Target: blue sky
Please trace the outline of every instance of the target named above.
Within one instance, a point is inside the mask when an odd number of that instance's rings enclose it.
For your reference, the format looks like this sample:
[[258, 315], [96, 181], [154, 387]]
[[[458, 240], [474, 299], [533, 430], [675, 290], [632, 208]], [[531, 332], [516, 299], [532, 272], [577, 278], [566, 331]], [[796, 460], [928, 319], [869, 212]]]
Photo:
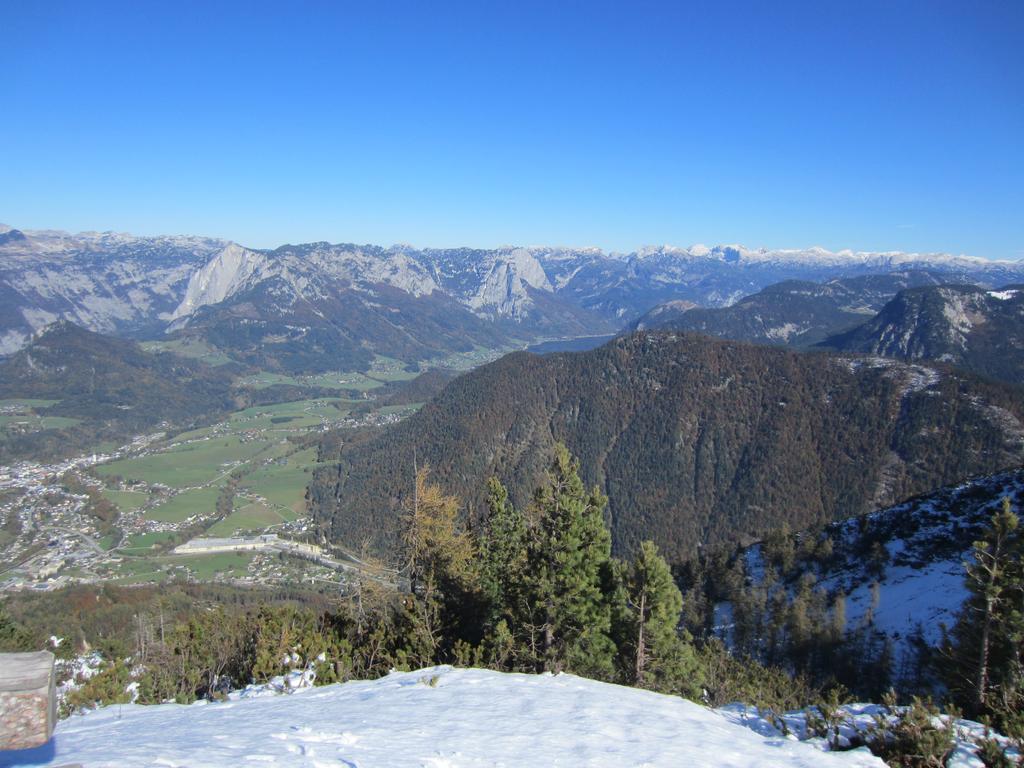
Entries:
[[622, 3], [478, 2], [125, 3], [0, 1], [0, 220], [13, 226], [218, 235], [255, 247], [314, 240], [434, 245], [560, 244], [630, 250], [641, 245], [738, 242], [751, 246], [949, 251], [995, 258], [1024, 258], [1024, 3], [975, 1]]

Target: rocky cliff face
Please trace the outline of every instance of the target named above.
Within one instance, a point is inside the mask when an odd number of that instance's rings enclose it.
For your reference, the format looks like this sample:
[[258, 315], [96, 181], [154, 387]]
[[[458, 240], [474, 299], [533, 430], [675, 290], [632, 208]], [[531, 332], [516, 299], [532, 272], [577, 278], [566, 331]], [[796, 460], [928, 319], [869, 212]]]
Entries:
[[225, 241], [208, 238], [176, 237], [140, 238], [110, 233], [26, 232], [12, 238], [9, 230], [0, 250], [0, 354], [9, 354], [26, 345], [34, 332], [61, 318], [99, 332], [130, 333], [145, 330], [162, 331], [174, 310], [180, 304], [192, 275], [227, 245]]
[[424, 249], [320, 243], [283, 246], [274, 250], [253, 250], [220, 239], [192, 237], [136, 237], [121, 234], [24, 231], [1, 227], [0, 238], [0, 354], [9, 354], [26, 344], [32, 332], [58, 319], [67, 319], [98, 332], [155, 335], [190, 327], [203, 310], [272, 295], [281, 300], [284, 285], [292, 303], [302, 301], [328, 324], [336, 321], [327, 311], [339, 294], [357, 298], [360, 305], [386, 304], [391, 321], [402, 329], [410, 328], [403, 314], [412, 303], [460, 308], [508, 340], [552, 336], [596, 335], [625, 327], [663, 301], [687, 301], [704, 306], [725, 306], [783, 279], [817, 280], [889, 273], [913, 266], [990, 286], [1024, 279], [1024, 265], [944, 255], [835, 253], [822, 250], [752, 250], [737, 246], [644, 249], [630, 254], [610, 254], [591, 248]]
[[245, 288], [250, 281], [267, 278], [268, 274], [268, 261], [265, 256], [231, 243], [214, 255], [212, 259], [190, 277], [182, 301], [171, 314], [171, 320], [190, 315], [200, 307], [219, 303]]

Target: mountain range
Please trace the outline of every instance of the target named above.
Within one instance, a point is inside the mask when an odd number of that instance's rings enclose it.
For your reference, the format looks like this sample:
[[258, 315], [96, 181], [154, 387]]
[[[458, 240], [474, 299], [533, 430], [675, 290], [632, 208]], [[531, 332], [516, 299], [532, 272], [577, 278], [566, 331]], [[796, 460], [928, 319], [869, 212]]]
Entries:
[[858, 325], [875, 314], [900, 291], [912, 287], [942, 284], [951, 275], [921, 270], [909, 270], [885, 274], [833, 279], [820, 283], [798, 280], [787, 280], [770, 286], [727, 307], [702, 308], [686, 301], [672, 301], [653, 308], [632, 325], [633, 330], [669, 330], [688, 331], [750, 342], [806, 347], [822, 341], [828, 336]]
[[1024, 264], [936, 254], [830, 252], [823, 250], [749, 250], [739, 246], [646, 248], [627, 254], [568, 248], [426, 249], [318, 243], [254, 250], [226, 240], [198, 237], [137, 237], [125, 234], [19, 230], [0, 226], [0, 354], [9, 354], [26, 345], [33, 334], [55, 320], [67, 319], [94, 331], [144, 338], [192, 336], [222, 347], [238, 360], [273, 369], [309, 371], [357, 367], [379, 354], [413, 363], [480, 346], [520, 345], [534, 339], [605, 334], [624, 328], [661, 302], [685, 300], [704, 306], [724, 306], [783, 279], [822, 280], [921, 268], [990, 287], [1024, 280]]
[[825, 339], [822, 345], [844, 351], [886, 356], [908, 361], [931, 360], [949, 363], [985, 376], [1016, 384], [1024, 384], [1024, 285], [1011, 285], [995, 291], [968, 285], [945, 285], [916, 288], [902, 291], [882, 308], [877, 315], [859, 326]]
[[318, 473], [308, 492], [314, 513], [330, 538], [357, 545], [367, 539], [382, 549], [394, 548], [411, 491], [414, 461], [429, 465], [436, 481], [465, 500], [471, 520], [479, 512], [486, 479], [495, 475], [508, 485], [517, 504], [525, 505], [542, 476], [552, 443], [562, 440], [581, 461], [582, 475], [609, 497], [608, 516], [616, 551], [631, 552], [643, 538], [653, 538], [670, 560], [684, 559], [702, 546], [758, 535], [784, 522], [797, 529], [863, 513], [959, 479], [1019, 465], [1024, 459], [1024, 407], [1018, 389], [981, 380], [957, 370], [876, 358], [844, 358], [821, 352], [805, 353], [687, 334], [642, 332], [622, 337], [590, 352], [535, 355], [517, 352], [455, 379], [416, 415], [375, 438], [353, 442], [322, 458], [336, 462]]

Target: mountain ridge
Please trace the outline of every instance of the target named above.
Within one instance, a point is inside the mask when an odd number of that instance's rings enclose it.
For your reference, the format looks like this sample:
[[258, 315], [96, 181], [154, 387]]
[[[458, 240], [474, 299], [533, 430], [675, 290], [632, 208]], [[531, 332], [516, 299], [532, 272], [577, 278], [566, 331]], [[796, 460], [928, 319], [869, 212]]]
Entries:
[[824, 339], [819, 346], [849, 353], [879, 354], [907, 361], [932, 360], [953, 364], [978, 374], [1015, 384], [1024, 384], [1024, 285], [1014, 284], [991, 290], [972, 285], [922, 286], [901, 291], [873, 317], [857, 327]]
[[582, 476], [609, 496], [609, 522], [617, 552], [629, 552], [644, 538], [653, 538], [670, 559], [684, 559], [699, 546], [757, 534], [786, 520], [794, 529], [857, 514], [968, 475], [1000, 470], [1024, 461], [1024, 406], [1016, 389], [980, 380], [950, 368], [912, 365], [881, 358], [844, 358], [825, 353], [805, 353], [684, 334], [642, 332], [619, 338], [595, 351], [538, 356], [517, 352], [455, 379], [418, 413], [375, 439], [354, 443], [323, 459], [338, 462], [318, 474], [308, 493], [317, 519], [328, 536], [357, 546], [367, 538], [385, 550], [397, 541], [397, 525], [408, 498], [412, 462], [430, 463], [437, 482], [463, 499], [471, 517], [481, 506], [484, 481], [493, 474], [506, 483], [518, 504], [528, 503], [527, 491], [538, 484], [550, 445], [560, 439], [581, 459]]
[[49, 453], [82, 450], [102, 439], [118, 439], [167, 422], [181, 426], [228, 412], [242, 404], [232, 387], [232, 373], [227, 366], [215, 368], [169, 353], [154, 354], [145, 351], [134, 341], [95, 334], [68, 321], [57, 321], [37, 333], [28, 346], [0, 362], [0, 399], [51, 399], [58, 402], [45, 407], [43, 414], [70, 418], [79, 422], [66, 428], [21, 435], [4, 435], [0, 443], [0, 460]]
[[703, 308], [692, 306], [688, 303], [670, 302], [655, 307], [634, 323], [630, 330], [673, 330], [697, 332], [741, 341], [802, 347], [810, 346], [836, 333], [858, 325], [878, 311], [902, 289], [946, 283], [946, 275], [923, 270], [908, 270], [885, 274], [833, 279], [823, 283], [789, 280], [774, 284], [727, 307]]
[[[907, 264], [961, 274], [988, 286], [1024, 280], [1024, 262], [993, 261], [954, 255], [783, 249], [750, 249], [740, 246], [646, 247], [627, 254], [585, 248], [529, 247], [424, 249], [319, 242], [254, 250], [228, 240], [189, 236], [139, 237], [113, 232], [72, 234], [55, 230], [10, 230], [0, 249], [0, 292], [6, 306], [0, 314], [0, 354], [10, 354], [26, 344], [33, 331], [61, 317], [98, 332], [153, 338], [181, 330], [202, 307], [220, 304], [268, 279], [283, 282], [312, 302], [346, 288], [372, 301], [379, 286], [390, 287], [389, 306], [400, 311], [405, 301], [441, 293], [470, 313], [495, 326], [507, 341], [605, 333], [625, 326], [662, 301], [685, 300], [708, 306], [724, 306], [781, 279], [822, 279], [905, 269]], [[408, 329], [409, 324], [397, 317], [398, 325]], [[387, 355], [387, 348], [372, 350]]]

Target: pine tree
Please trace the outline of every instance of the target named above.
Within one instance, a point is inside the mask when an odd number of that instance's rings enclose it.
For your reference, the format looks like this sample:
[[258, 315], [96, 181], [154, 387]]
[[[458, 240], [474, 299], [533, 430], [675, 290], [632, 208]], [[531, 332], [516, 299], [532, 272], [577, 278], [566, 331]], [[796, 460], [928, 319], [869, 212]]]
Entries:
[[567, 669], [596, 678], [612, 677], [615, 648], [610, 638], [613, 573], [610, 536], [602, 516], [607, 500], [596, 488], [587, 493], [579, 476], [579, 465], [563, 444], [556, 444], [546, 483], [535, 493], [531, 511], [531, 527], [528, 548], [527, 603], [531, 610], [526, 622], [528, 650], [536, 669], [557, 672]]
[[974, 715], [1003, 713], [1020, 708], [1022, 674], [1021, 645], [1024, 640], [1024, 576], [1021, 563], [1024, 546], [1018, 520], [1007, 498], [992, 517], [983, 537], [972, 545], [972, 562], [964, 564], [969, 595], [954, 631], [953, 646], [949, 651], [949, 682]]
[[623, 680], [629, 684], [696, 697], [701, 692], [695, 654], [692, 647], [678, 632], [682, 606], [682, 596], [673, 579], [669, 566], [659, 554], [653, 542], [644, 541], [632, 563], [625, 567], [622, 582], [622, 597], [616, 631]]
[[499, 620], [513, 618], [520, 606], [521, 592], [527, 560], [526, 521], [521, 512], [515, 508], [509, 499], [507, 490], [496, 477], [487, 482], [487, 502], [488, 512], [479, 546], [480, 556], [481, 590], [487, 605], [487, 625], [492, 628]]
[[832, 644], [841, 644], [845, 636], [847, 623], [846, 596], [840, 591], [833, 599], [830, 631]]
[[459, 501], [457, 497], [445, 495], [438, 485], [426, 483], [430, 468], [417, 470], [413, 508], [406, 520], [405, 543], [411, 596], [407, 606], [410, 639], [409, 660], [414, 664], [436, 663], [445, 660], [457, 641], [479, 641], [472, 631], [479, 626], [474, 615], [478, 601], [478, 579], [473, 538], [460, 526], [458, 519]]
[[0, 605], [0, 651], [9, 652], [36, 650], [36, 646], [30, 634], [11, 617], [5, 606]]

